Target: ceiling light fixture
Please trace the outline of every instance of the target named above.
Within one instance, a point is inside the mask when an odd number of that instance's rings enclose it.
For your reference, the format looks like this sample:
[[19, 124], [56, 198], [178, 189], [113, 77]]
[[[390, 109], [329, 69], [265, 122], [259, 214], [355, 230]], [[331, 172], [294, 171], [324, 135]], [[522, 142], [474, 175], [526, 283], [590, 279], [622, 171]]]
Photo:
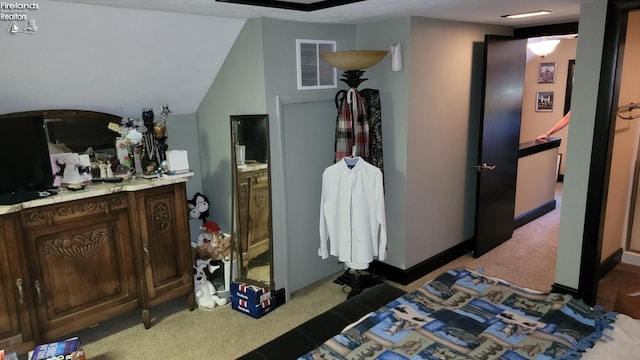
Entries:
[[552, 52], [556, 47], [559, 44], [560, 40], [541, 40], [543, 41], [532, 42], [527, 44], [527, 46], [534, 54], [539, 56], [544, 59], [546, 55]]
[[528, 17], [546, 15], [554, 13], [552, 11], [544, 10], [539, 10], [531, 12], [515, 14], [502, 15], [501, 17], [512, 19], [515, 19]]

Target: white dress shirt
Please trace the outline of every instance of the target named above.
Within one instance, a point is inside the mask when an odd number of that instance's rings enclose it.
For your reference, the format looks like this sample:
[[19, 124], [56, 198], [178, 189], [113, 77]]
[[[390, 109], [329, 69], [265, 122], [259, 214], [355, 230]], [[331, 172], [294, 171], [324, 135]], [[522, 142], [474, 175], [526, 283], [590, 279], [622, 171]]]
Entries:
[[[386, 256], [386, 245], [387, 241], [384, 198], [383, 177], [381, 170], [359, 157], [344, 159], [326, 168], [323, 173], [320, 215], [320, 247], [317, 254], [325, 260], [329, 255], [337, 256], [340, 261], [361, 269], [366, 268], [375, 257], [382, 261]], [[355, 165], [350, 169], [348, 162]]]

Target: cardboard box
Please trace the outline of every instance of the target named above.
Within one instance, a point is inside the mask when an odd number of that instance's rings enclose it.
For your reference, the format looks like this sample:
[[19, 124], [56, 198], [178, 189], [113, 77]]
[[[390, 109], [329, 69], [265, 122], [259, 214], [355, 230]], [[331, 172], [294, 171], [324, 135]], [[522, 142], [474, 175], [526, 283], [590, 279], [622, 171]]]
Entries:
[[69, 339], [57, 342], [40, 345], [36, 346], [32, 353], [28, 356], [30, 360], [86, 360], [86, 358], [80, 342], [77, 336]]
[[275, 308], [276, 306], [275, 296], [269, 298], [259, 303], [255, 304], [243, 299], [238, 298], [234, 296], [231, 296], [231, 303], [233, 309], [246, 314], [254, 318], [259, 318], [263, 316]]
[[271, 293], [269, 288], [263, 288], [253, 285], [249, 285], [245, 283], [239, 282], [231, 282], [231, 292], [230, 296], [245, 300], [253, 304], [258, 304], [266, 300], [272, 298]]

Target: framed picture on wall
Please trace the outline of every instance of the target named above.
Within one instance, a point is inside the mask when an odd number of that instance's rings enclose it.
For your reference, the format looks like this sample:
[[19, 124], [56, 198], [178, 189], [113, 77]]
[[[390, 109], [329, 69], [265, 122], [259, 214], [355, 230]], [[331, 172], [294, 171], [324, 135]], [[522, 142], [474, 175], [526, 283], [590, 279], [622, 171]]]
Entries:
[[554, 92], [536, 92], [536, 112], [552, 112], [553, 110], [554, 96]]
[[544, 62], [539, 65], [538, 83], [555, 83], [556, 71], [556, 62]]

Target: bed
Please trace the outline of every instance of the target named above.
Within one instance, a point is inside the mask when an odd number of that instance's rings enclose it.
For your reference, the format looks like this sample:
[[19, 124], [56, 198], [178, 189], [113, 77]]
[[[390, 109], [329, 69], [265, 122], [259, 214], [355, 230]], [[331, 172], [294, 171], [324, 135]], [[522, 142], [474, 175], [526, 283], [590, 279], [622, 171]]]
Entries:
[[[411, 292], [399, 296], [347, 326], [339, 333], [298, 357], [303, 360], [332, 359], [473, 359], [481, 360], [562, 359], [640, 359], [640, 322], [624, 314], [606, 313], [591, 307], [567, 294], [540, 292], [516, 286], [500, 279], [487, 276], [480, 271], [465, 269], [453, 269], [445, 272]], [[364, 292], [351, 300], [368, 295]]]

